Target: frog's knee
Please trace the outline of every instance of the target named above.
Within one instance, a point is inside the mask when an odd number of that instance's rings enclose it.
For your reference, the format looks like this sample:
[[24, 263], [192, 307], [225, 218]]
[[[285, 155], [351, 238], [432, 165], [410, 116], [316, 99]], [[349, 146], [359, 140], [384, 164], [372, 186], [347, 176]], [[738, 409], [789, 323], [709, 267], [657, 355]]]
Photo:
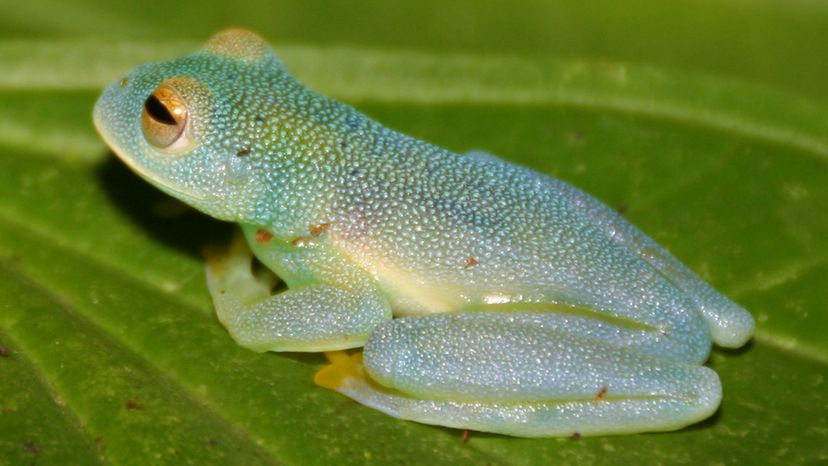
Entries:
[[749, 312], [734, 302], [722, 296], [719, 301], [712, 304], [718, 308], [716, 312], [707, 314], [707, 319], [710, 326], [713, 341], [720, 346], [728, 348], [737, 348], [743, 346], [752, 336], [755, 324], [753, 317]]

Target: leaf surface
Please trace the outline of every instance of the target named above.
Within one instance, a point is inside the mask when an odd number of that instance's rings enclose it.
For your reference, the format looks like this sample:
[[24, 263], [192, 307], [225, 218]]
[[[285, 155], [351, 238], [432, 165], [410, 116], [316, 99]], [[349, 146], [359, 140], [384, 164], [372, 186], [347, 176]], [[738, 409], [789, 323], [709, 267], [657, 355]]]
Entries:
[[[828, 296], [824, 277], [828, 275], [828, 106], [785, 91], [724, 76], [689, 72], [672, 67], [580, 58], [516, 57], [500, 51], [405, 51], [376, 44], [328, 47], [309, 41], [274, 46], [292, 72], [316, 89], [346, 101], [392, 127], [458, 151], [482, 149], [575, 184], [618, 209], [718, 288], [751, 310], [759, 323], [755, 340], [743, 351], [715, 351], [709, 364], [721, 375], [725, 395], [721, 410], [710, 420], [678, 432], [614, 437], [527, 440], [475, 433], [464, 443], [458, 431], [394, 420], [313, 385], [312, 374], [324, 363], [320, 355], [256, 354], [237, 347], [214, 317], [204, 283], [201, 251], [207, 244], [227, 242], [233, 227], [189, 210], [149, 186], [114, 159], [92, 129], [89, 115], [99, 88], [136, 63], [182, 54], [198, 45], [195, 41], [72, 41], [41, 38], [32, 31], [0, 40], [0, 341], [0, 464], [463, 464], [810, 463], [828, 458], [828, 397], [824, 388], [828, 370]], [[113, 19], [128, 32], [136, 28], [124, 13], [103, 9], [97, 15]]]

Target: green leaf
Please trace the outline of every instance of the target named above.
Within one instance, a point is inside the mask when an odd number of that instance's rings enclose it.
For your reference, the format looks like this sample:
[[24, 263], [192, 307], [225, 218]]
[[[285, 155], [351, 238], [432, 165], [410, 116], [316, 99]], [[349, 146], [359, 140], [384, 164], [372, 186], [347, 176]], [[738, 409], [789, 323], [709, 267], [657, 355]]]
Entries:
[[[815, 6], [800, 5], [782, 13], [772, 2], [754, 7], [744, 24], [710, 25], [699, 43], [708, 56], [691, 58], [676, 39], [655, 45], [642, 65], [643, 38], [654, 31], [632, 31], [629, 43], [612, 44], [625, 20], [572, 7], [568, 15], [582, 19], [601, 45], [573, 47], [570, 58], [553, 57], [544, 41], [556, 33], [541, 32], [531, 14], [502, 16], [506, 24], [489, 36], [475, 26], [497, 25], [498, 12], [466, 3], [463, 15], [446, 7], [457, 28], [458, 51], [440, 49], [446, 20], [397, 3], [381, 11], [402, 22], [399, 30], [369, 15], [379, 3], [348, 9], [334, 4], [314, 28], [296, 26], [315, 22], [319, 11], [288, 1], [275, 8], [247, 3], [228, 19], [218, 6], [148, 2], [167, 15], [134, 14], [126, 4], [100, 5], [91, 0], [68, 4], [36, 0], [17, 4], [0, 25], [0, 181], [0, 464], [467, 464], [810, 463], [827, 460], [828, 296], [824, 279], [828, 274], [828, 105], [803, 96], [822, 93], [823, 59], [806, 70], [807, 51], [760, 43], [753, 52], [752, 71], [732, 70], [733, 44], [713, 45], [728, 32], [744, 38], [771, 17], [801, 40], [822, 37], [813, 47], [825, 49], [825, 14]], [[204, 283], [201, 251], [206, 245], [227, 242], [233, 227], [187, 209], [146, 184], [111, 156], [90, 125], [90, 111], [99, 89], [134, 64], [187, 52], [225, 21], [259, 25], [262, 11], [275, 12], [285, 31], [271, 25], [277, 51], [295, 75], [318, 90], [347, 101], [386, 124], [458, 151], [484, 149], [573, 183], [617, 208], [717, 287], [752, 311], [759, 324], [754, 342], [740, 351], [714, 351], [709, 364], [720, 374], [725, 388], [722, 408], [713, 418], [679, 432], [612, 437], [527, 440], [474, 432], [465, 443], [459, 431], [395, 420], [312, 384], [313, 373], [324, 363], [321, 355], [256, 354], [237, 347], [214, 317]], [[638, 0], [626, 19], [653, 16], [645, 25], [656, 30], [681, 23], [661, 7]], [[738, 5], [689, 7], [681, 4], [691, 19], [743, 9]], [[777, 71], [762, 66], [788, 54], [794, 70]], [[95, 24], [121, 40], [96, 41], [90, 34]], [[528, 43], [512, 44], [507, 30], [526, 32]], [[181, 27], [181, 20], [197, 10], [204, 20]], [[762, 84], [732, 78], [753, 73]], [[147, 40], [148, 35], [166, 33], [173, 40]], [[768, 37], [791, 40], [774, 28]]]

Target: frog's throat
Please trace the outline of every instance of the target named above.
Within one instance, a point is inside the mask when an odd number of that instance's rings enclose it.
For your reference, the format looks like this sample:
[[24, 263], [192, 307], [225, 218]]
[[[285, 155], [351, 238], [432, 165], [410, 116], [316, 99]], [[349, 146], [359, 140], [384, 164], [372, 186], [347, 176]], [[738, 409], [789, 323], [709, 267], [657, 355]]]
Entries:
[[156, 176], [149, 170], [145, 169], [138, 164], [134, 158], [128, 155], [128, 151], [124, 150], [116, 141], [109, 137], [108, 133], [96, 114], [93, 120], [98, 132], [104, 141], [123, 162], [133, 171], [151, 183], [174, 196], [188, 200], [204, 201], [206, 199], [204, 196]]

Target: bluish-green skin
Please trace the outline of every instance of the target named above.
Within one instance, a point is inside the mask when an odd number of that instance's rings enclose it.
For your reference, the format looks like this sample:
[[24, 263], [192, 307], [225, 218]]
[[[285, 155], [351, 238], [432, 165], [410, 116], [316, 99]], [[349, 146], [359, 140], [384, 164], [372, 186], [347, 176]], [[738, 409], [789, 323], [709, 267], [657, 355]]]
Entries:
[[[208, 279], [219, 317], [238, 343], [258, 351], [327, 351], [364, 346], [364, 373], [341, 365], [317, 377], [320, 383], [394, 416], [428, 423], [523, 436], [624, 433], [676, 429], [711, 415], [721, 400], [721, 388], [715, 372], [702, 366], [713, 343], [737, 348], [750, 338], [754, 321], [746, 311], [711, 288], [666, 251], [610, 209], [572, 186], [484, 153], [458, 155], [384, 127], [354, 109], [305, 88], [291, 76], [258, 35], [234, 29], [215, 35], [202, 50], [178, 59], [139, 66], [105, 90], [95, 108], [95, 125], [114, 151], [139, 174], [172, 195], [219, 219], [240, 223], [253, 253], [288, 284], [288, 290], [270, 297], [269, 285], [250, 275], [250, 253], [242, 244], [208, 266]], [[188, 115], [185, 131], [172, 149], [158, 147], [141, 127], [145, 100], [163, 83], [184, 100]]]

